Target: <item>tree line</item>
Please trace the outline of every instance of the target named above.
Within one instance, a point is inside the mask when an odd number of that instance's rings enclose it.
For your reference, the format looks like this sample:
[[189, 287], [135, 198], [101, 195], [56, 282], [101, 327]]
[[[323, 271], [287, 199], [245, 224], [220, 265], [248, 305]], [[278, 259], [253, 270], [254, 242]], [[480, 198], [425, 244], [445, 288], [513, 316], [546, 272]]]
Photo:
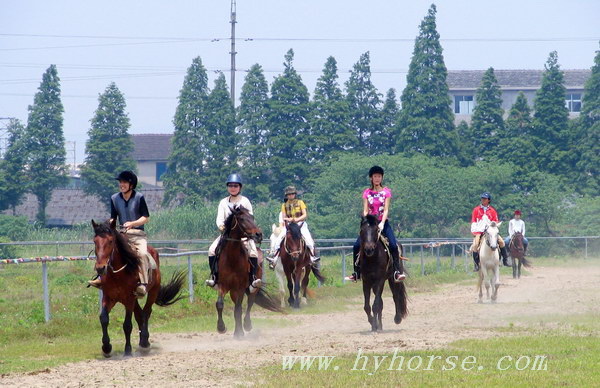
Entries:
[[[232, 103], [224, 74], [219, 75], [210, 89], [207, 72], [200, 57], [194, 58], [183, 81], [174, 118], [172, 150], [164, 180], [166, 205], [185, 204], [197, 208], [224, 196], [224, 178], [231, 172], [240, 172], [245, 180], [244, 193], [254, 201], [265, 202], [281, 198], [283, 187], [294, 183], [310, 202], [311, 213], [324, 234], [340, 236], [333, 224], [349, 209], [360, 205], [359, 195], [367, 169], [374, 163], [386, 167], [386, 179], [398, 194], [396, 219], [408, 234], [426, 235], [438, 229], [453, 231], [459, 219], [463, 222], [481, 190], [494, 191], [500, 203], [510, 208], [526, 206], [549, 234], [559, 232], [555, 224], [560, 212], [584, 198], [597, 198], [600, 185], [598, 181], [600, 117], [600, 51], [596, 52], [591, 76], [586, 83], [581, 116], [569, 121], [563, 76], [556, 51], [549, 54], [540, 89], [531, 103], [521, 93], [507, 115], [501, 108], [502, 95], [493, 67], [486, 70], [476, 94], [476, 103], [470, 125], [464, 122], [455, 127], [447, 81], [447, 72], [436, 26], [436, 7], [432, 5], [419, 27], [405, 87], [399, 99], [394, 88], [381, 95], [371, 81], [369, 51], [360, 56], [344, 85], [340, 85], [336, 59], [328, 57], [311, 97], [294, 65], [294, 53], [291, 48], [284, 56], [284, 71], [269, 84], [259, 63], [252, 66], [245, 77], [237, 109]], [[29, 112], [27, 126], [13, 119], [9, 124], [9, 148], [0, 162], [0, 209], [15, 208], [25, 191], [35, 194], [39, 203], [38, 220], [45, 222], [45, 208], [52, 189], [65, 184], [66, 175], [60, 83], [54, 64], [46, 72]], [[85, 192], [105, 200], [114, 191], [114, 175], [125, 168], [135, 170], [125, 98], [113, 82], [99, 97], [99, 105], [91, 121], [81, 173]]]

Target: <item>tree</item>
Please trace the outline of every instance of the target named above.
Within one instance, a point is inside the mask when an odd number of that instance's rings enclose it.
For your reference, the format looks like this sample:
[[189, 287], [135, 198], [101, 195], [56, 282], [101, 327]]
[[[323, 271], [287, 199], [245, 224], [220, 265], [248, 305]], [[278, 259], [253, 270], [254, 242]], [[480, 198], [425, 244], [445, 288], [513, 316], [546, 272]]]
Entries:
[[559, 172], [564, 174], [568, 172], [568, 150], [571, 140], [568, 131], [568, 111], [565, 105], [565, 97], [564, 76], [558, 64], [557, 51], [552, 51], [546, 63], [541, 88], [537, 91], [534, 106], [534, 119], [532, 131], [532, 141], [537, 153], [535, 161], [539, 170], [553, 173]]
[[373, 145], [370, 139], [371, 134], [377, 133], [381, 131], [381, 120], [379, 108], [381, 101], [381, 96], [371, 81], [370, 60], [370, 54], [367, 52], [360, 56], [359, 61], [354, 65], [349, 78], [346, 83], [346, 98], [350, 108], [350, 125], [356, 135], [358, 146], [358, 150], [365, 153], [373, 153]]
[[60, 96], [60, 82], [55, 65], [51, 65], [43, 75], [43, 79], [34, 98], [34, 103], [28, 107], [29, 112], [27, 128], [24, 136], [25, 142], [25, 151], [28, 157], [26, 161], [28, 188], [38, 199], [38, 212], [36, 217], [38, 221], [45, 225], [46, 221], [46, 207], [51, 198], [53, 189], [67, 183], [65, 142], [62, 128], [63, 122], [63, 107]]
[[576, 165], [578, 173], [576, 181], [578, 185], [578, 191], [590, 195], [597, 195], [600, 191], [600, 80], [600, 51], [596, 51], [595, 61], [591, 75], [585, 85], [585, 92], [583, 98], [583, 105], [581, 114], [578, 121], [579, 129], [579, 133], [576, 147], [579, 158]]
[[224, 179], [229, 173], [237, 172], [236, 140], [235, 131], [235, 112], [224, 76], [221, 72], [215, 81], [215, 85], [208, 97], [206, 103], [206, 119], [205, 123], [206, 133], [205, 146], [206, 146], [205, 169], [202, 178], [204, 182], [203, 189], [204, 196], [210, 200], [216, 200], [222, 196], [224, 184]]
[[396, 91], [391, 87], [387, 92], [381, 115], [382, 124], [381, 127], [381, 131], [374, 134], [371, 141], [373, 149], [376, 154], [386, 153], [390, 154], [394, 153], [396, 147], [397, 127], [398, 116], [400, 111], [397, 101]]
[[285, 56], [284, 71], [282, 75], [276, 77], [271, 87], [270, 107], [267, 124], [269, 132], [267, 145], [269, 154], [269, 164], [272, 171], [270, 186], [272, 195], [279, 197], [283, 186], [290, 184], [295, 184], [301, 189], [306, 188], [311, 161], [308, 154], [310, 142], [309, 122], [310, 112], [308, 91], [301, 78], [293, 66], [294, 51], [290, 49]]
[[327, 160], [333, 153], [352, 149], [357, 145], [357, 140], [350, 125], [350, 112], [348, 102], [344, 97], [338, 83], [337, 63], [334, 57], [328, 57], [321, 76], [317, 81], [312, 104], [310, 123], [313, 144], [311, 145], [315, 159], [320, 161]]
[[130, 123], [126, 110], [126, 103], [123, 95], [113, 81], [98, 98], [98, 107], [91, 121], [91, 126], [88, 132], [88, 139], [86, 143], [86, 157], [85, 162], [81, 169], [81, 176], [83, 180], [83, 188], [86, 193], [97, 197], [110, 209], [110, 195], [115, 192], [115, 178], [120, 171], [127, 170], [135, 171], [136, 165], [132, 157], [134, 146], [133, 142], [128, 132]]
[[505, 124], [505, 129], [504, 133], [500, 138], [500, 144], [499, 148], [502, 150], [504, 159], [510, 161], [516, 165], [525, 168], [535, 162], [534, 161], [536, 151], [531, 140], [532, 125], [533, 120], [531, 114], [531, 110], [524, 94], [520, 91], [515, 102], [512, 106]]
[[458, 148], [458, 141], [454, 125], [448, 87], [446, 82], [447, 72], [442, 53], [442, 48], [439, 42], [439, 35], [436, 29], [436, 5], [431, 5], [427, 15], [422, 22], [419, 28], [419, 35], [417, 36], [407, 78], [407, 84], [401, 96], [402, 109], [400, 115], [398, 124], [400, 132], [398, 144], [398, 151], [412, 153], [422, 153], [426, 155], [457, 158]]
[[26, 156], [24, 146], [24, 137], [25, 128], [20, 121], [16, 119], [11, 119], [7, 127], [8, 136], [8, 145], [4, 157], [0, 161], [0, 211], [11, 208], [15, 215], [15, 209], [21, 202], [26, 191], [27, 185], [25, 174], [25, 170]]
[[504, 129], [504, 125], [501, 92], [500, 87], [494, 73], [494, 69], [490, 67], [484, 74], [482, 78], [481, 84], [476, 93], [476, 103], [472, 117], [471, 129], [472, 133], [471, 138], [473, 142], [474, 154], [475, 159], [489, 159], [490, 157], [499, 156], [499, 138], [503, 135]]
[[266, 201], [269, 197], [267, 162], [268, 156], [266, 147], [267, 121], [269, 107], [268, 86], [261, 65], [255, 64], [250, 69], [245, 79], [240, 96], [240, 104], [238, 112], [238, 134], [237, 151], [243, 178], [246, 182], [244, 189], [246, 195], [258, 201]]
[[188, 69], [180, 94], [179, 100], [174, 119], [174, 135], [172, 141], [172, 150], [169, 159], [167, 171], [164, 176], [165, 195], [164, 202], [169, 203], [180, 193], [183, 197], [184, 202], [191, 204], [198, 204], [205, 200], [202, 196], [204, 183], [203, 176], [206, 171], [204, 163], [207, 154], [206, 133], [206, 106], [208, 95], [208, 77], [200, 57], [196, 57]]

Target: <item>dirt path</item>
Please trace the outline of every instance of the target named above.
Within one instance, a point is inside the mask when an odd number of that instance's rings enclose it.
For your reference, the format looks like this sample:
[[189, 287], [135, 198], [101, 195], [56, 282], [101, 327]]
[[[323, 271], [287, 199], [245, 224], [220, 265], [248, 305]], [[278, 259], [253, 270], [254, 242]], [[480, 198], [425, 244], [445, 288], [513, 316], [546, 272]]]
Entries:
[[[503, 277], [497, 304], [477, 304], [474, 283], [444, 286], [435, 292], [413, 295], [409, 306], [411, 315], [398, 326], [394, 324], [391, 297], [384, 300], [384, 332], [372, 335], [360, 300], [350, 301], [353, 310], [319, 315], [290, 315], [279, 318], [292, 320], [297, 323], [293, 328], [263, 329], [257, 328], [242, 341], [233, 340], [231, 331], [224, 335], [212, 333], [157, 334], [152, 337], [153, 349], [148, 356], [125, 359], [93, 360], [65, 365], [36, 374], [8, 376], [0, 379], [0, 386], [54, 387], [109, 386], [160, 386], [164, 387], [185, 386], [220, 387], [247, 383], [250, 366], [282, 363], [282, 355], [332, 355], [356, 352], [358, 348], [379, 353], [392, 352], [395, 347], [405, 350], [438, 348], [460, 338], [483, 338], [501, 334], [488, 330], [494, 327], [512, 325], [534, 328], [552, 327], [574, 315], [591, 313], [600, 314], [600, 296], [597, 291], [600, 283], [600, 267], [587, 266], [576, 268], [535, 268], [531, 275], [518, 281]], [[240, 365], [236, 370], [227, 365]]]

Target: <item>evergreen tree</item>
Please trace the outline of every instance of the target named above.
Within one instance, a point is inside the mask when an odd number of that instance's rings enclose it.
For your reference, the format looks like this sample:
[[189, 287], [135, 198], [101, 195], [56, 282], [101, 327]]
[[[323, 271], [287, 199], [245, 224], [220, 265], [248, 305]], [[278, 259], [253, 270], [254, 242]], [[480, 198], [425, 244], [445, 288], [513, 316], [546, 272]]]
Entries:
[[132, 157], [134, 146], [133, 142], [128, 132], [130, 123], [126, 110], [126, 103], [123, 95], [113, 81], [99, 97], [98, 102], [98, 107], [91, 121], [91, 126], [88, 132], [88, 139], [86, 143], [86, 157], [85, 162], [81, 169], [81, 176], [83, 180], [83, 189], [87, 194], [95, 196], [100, 199], [107, 209], [110, 209], [110, 197], [115, 191], [116, 184], [115, 178], [122, 170], [130, 170], [135, 171], [136, 164]]
[[185, 202], [191, 204], [200, 204], [204, 199], [202, 195], [204, 182], [203, 177], [206, 172], [204, 162], [208, 151], [206, 141], [207, 136], [206, 123], [207, 114], [206, 109], [206, 104], [208, 96], [208, 77], [200, 57], [196, 57], [188, 69], [180, 94], [179, 100], [174, 119], [174, 135], [172, 141], [172, 150], [169, 159], [167, 171], [164, 175], [165, 196], [164, 201], [169, 204], [179, 193], [183, 196]]
[[25, 170], [26, 156], [23, 144], [24, 140], [23, 137], [25, 129], [19, 120], [14, 119], [9, 122], [7, 127], [8, 137], [8, 145], [5, 153], [0, 161], [0, 211], [11, 208], [15, 215], [15, 208], [21, 203], [27, 187], [25, 176]]
[[237, 164], [235, 126], [235, 112], [224, 76], [221, 72], [215, 82], [215, 86], [208, 96], [206, 104], [206, 144], [205, 171], [202, 177], [204, 182], [203, 189], [204, 196], [210, 200], [218, 199], [223, 196], [224, 180], [227, 175], [238, 170]]
[[476, 104], [473, 112], [471, 126], [474, 156], [477, 159], [486, 159], [497, 156], [501, 154], [499, 147], [499, 138], [503, 135], [504, 129], [504, 125], [501, 92], [500, 87], [494, 73], [494, 69], [490, 67], [483, 75], [480, 87], [476, 90]]
[[577, 141], [577, 154], [580, 158], [577, 162], [577, 175], [578, 191], [590, 195], [597, 195], [600, 191], [600, 92], [600, 51], [596, 51], [594, 62], [591, 75], [585, 85], [585, 92], [583, 98], [583, 105], [581, 114], [578, 121], [579, 127], [579, 135]]
[[432, 156], [447, 156], [456, 158], [458, 152], [457, 135], [455, 130], [448, 87], [446, 82], [447, 72], [442, 53], [442, 48], [439, 41], [440, 37], [436, 29], [436, 5], [431, 5], [427, 15], [422, 22], [419, 28], [420, 32], [416, 39], [413, 53], [407, 77], [407, 84], [401, 96], [402, 109], [400, 113], [399, 123], [400, 137], [397, 143], [399, 151], [414, 153], [421, 153]]
[[535, 151], [531, 138], [533, 120], [531, 114], [531, 109], [524, 94], [520, 92], [510, 110], [509, 115], [506, 121], [504, 134], [500, 138], [500, 148], [503, 153], [503, 159], [511, 162], [520, 167], [527, 167], [534, 163]]
[[371, 141], [373, 146], [374, 153], [379, 154], [387, 153], [388, 154], [393, 154], [396, 146], [397, 128], [398, 115], [400, 110], [398, 105], [396, 93], [395, 89], [391, 88], [386, 92], [386, 97], [381, 114], [382, 125], [381, 126], [381, 131], [375, 133]]
[[267, 161], [268, 157], [266, 145], [268, 106], [268, 84], [264, 76], [261, 65], [255, 64], [250, 69], [245, 79], [240, 96], [240, 104], [238, 114], [238, 159], [241, 165], [242, 176], [246, 183], [244, 191], [248, 197], [258, 201], [268, 201], [269, 193], [267, 169]]
[[311, 135], [313, 154], [316, 160], [324, 160], [336, 152], [350, 150], [356, 146], [357, 140], [349, 123], [350, 119], [350, 112], [348, 103], [344, 97], [338, 83], [337, 63], [334, 57], [329, 57], [326, 62], [323, 73], [317, 82], [312, 103], [311, 116], [310, 122], [312, 137]]
[[536, 158], [531, 161], [536, 163], [539, 170], [557, 174], [568, 174], [568, 150], [571, 140], [568, 131], [568, 111], [565, 105], [566, 90], [564, 86], [564, 76], [558, 64], [558, 57], [556, 51], [550, 53], [548, 60], [546, 64], [541, 87], [537, 92], [534, 104], [534, 119], [532, 131], [532, 139], [533, 145], [537, 152]]
[[271, 182], [270, 186], [272, 195], [278, 198], [281, 196], [282, 188], [289, 184], [294, 184], [301, 189], [307, 186], [311, 161], [308, 159], [310, 151], [309, 122], [310, 111], [308, 90], [293, 66], [294, 51], [290, 49], [285, 56], [284, 69], [283, 74], [275, 78], [271, 88], [270, 108], [268, 118], [268, 126], [269, 132], [267, 145], [269, 154], [269, 164], [272, 170]]
[[60, 82], [55, 65], [51, 65], [43, 75], [42, 81], [35, 96], [33, 105], [28, 107], [29, 113], [25, 139], [25, 151], [28, 157], [26, 162], [28, 188], [38, 199], [38, 212], [36, 217], [38, 221], [45, 225], [46, 221], [46, 207], [51, 198], [53, 189], [67, 183], [67, 178], [65, 142], [62, 128], [63, 122], [63, 107], [60, 97]]
[[373, 153], [373, 145], [370, 139], [370, 135], [381, 132], [381, 118], [379, 108], [381, 101], [381, 96], [371, 81], [370, 60], [370, 54], [367, 52], [360, 56], [359, 61], [354, 65], [349, 78], [346, 83], [347, 96], [346, 96], [350, 109], [350, 125], [356, 135], [358, 143], [358, 150], [365, 153]]

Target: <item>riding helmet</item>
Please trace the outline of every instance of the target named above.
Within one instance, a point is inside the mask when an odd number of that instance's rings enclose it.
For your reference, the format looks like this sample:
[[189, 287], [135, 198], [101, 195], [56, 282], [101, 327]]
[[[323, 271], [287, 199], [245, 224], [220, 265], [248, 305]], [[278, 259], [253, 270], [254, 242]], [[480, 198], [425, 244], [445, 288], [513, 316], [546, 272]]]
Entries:
[[129, 182], [132, 186], [132, 189], [135, 189], [137, 185], [138, 179], [136, 175], [136, 174], [131, 171], [127, 170], [120, 172], [117, 177], [115, 177], [116, 180]]
[[295, 186], [287, 186], [284, 191], [284, 195], [293, 194], [297, 194], [297, 192]]
[[242, 179], [240, 175], [236, 173], [233, 173], [229, 175], [227, 179], [226, 184], [233, 183], [237, 183], [241, 186], [239, 187], [243, 186], [243, 184]]
[[375, 174], [379, 174], [384, 175], [384, 170], [382, 167], [375, 165], [369, 169], [369, 177], [371, 177]]
[[485, 198], [490, 200], [491, 202], [492, 198], [492, 197], [490, 193], [488, 192], [483, 192], [480, 197], [481, 198]]

